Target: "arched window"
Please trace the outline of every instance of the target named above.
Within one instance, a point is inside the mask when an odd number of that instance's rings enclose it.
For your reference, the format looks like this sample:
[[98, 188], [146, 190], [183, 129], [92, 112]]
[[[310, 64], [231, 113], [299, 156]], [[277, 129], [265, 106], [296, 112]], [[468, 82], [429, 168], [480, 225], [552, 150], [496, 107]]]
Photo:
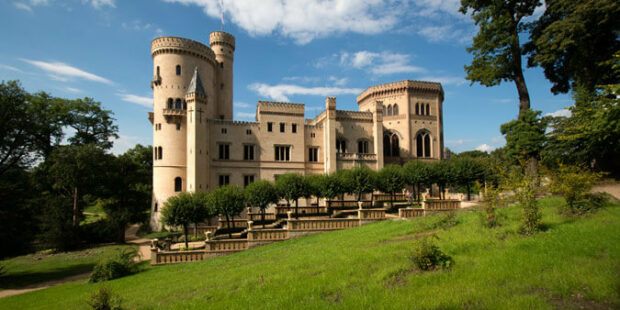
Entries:
[[389, 157], [396, 157], [400, 156], [399, 139], [398, 135], [389, 131], [388, 131], [384, 133], [383, 141], [384, 145], [384, 156]]
[[387, 116], [389, 116], [393, 115], [393, 113], [392, 106], [390, 105], [388, 105], [387, 112]]
[[157, 160], [158, 159], [158, 155], [157, 154], [158, 149], [159, 148], [155, 147], [153, 149], [154, 160]]
[[358, 153], [369, 153], [369, 144], [367, 140], [360, 139], [359, 141], [358, 139]]
[[182, 66], [178, 65], [176, 67], [176, 75], [179, 76], [181, 75], [181, 67]]
[[419, 103], [416, 103], [415, 110], [415, 114], [418, 115], [419, 115]]
[[163, 157], [162, 148], [161, 146], [159, 147], [158, 148], [158, 153], [157, 151], [158, 158], [160, 161]]
[[399, 113], [398, 106], [396, 103], [393, 107], [393, 115], [398, 115]]
[[172, 98], [168, 98], [167, 105], [168, 109], [173, 109], [174, 107], [174, 103]]
[[186, 100], [183, 100], [183, 110], [186, 110], [187, 108], [187, 104]]
[[417, 157], [431, 157], [431, 149], [432, 151], [430, 133], [422, 131], [423, 132], [419, 132], [416, 136], [416, 153]]
[[156, 68], [156, 76], [159, 77], [160, 75], [160, 68], [158, 65]]
[[424, 115], [430, 115], [430, 105], [428, 104], [426, 104], [426, 114]]
[[336, 149], [337, 153], [346, 153], [347, 150], [346, 145], [346, 140], [342, 139], [343, 138], [338, 138], [336, 141]]
[[174, 184], [175, 192], [181, 192], [182, 190], [182, 179], [180, 177], [176, 177], [174, 180]]
[[182, 109], [182, 100], [179, 98], [177, 98], [175, 102], [175, 109]]
[[158, 204], [159, 203], [155, 202], [154, 207], [154, 212], [158, 212]]

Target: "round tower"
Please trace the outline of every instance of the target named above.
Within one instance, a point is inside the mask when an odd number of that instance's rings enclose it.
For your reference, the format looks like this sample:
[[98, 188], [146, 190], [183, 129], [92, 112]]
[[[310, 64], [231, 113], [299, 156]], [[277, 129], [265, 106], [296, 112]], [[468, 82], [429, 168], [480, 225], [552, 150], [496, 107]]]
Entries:
[[233, 116], [233, 64], [235, 45], [235, 38], [231, 34], [220, 31], [217, 31], [210, 33], [210, 44], [211, 48], [215, 54], [215, 58], [217, 62], [217, 72], [218, 82], [217, 89], [218, 93], [217, 114], [218, 112], [217, 118], [223, 119], [232, 120]]
[[188, 129], [188, 116], [194, 112], [186, 100], [186, 94], [191, 81], [196, 71], [200, 73], [204, 89], [206, 103], [200, 113], [200, 117], [215, 117], [215, 111], [214, 104], [207, 94], [213, 94], [215, 87], [215, 56], [212, 50], [203, 44], [192, 40], [175, 37], [161, 37], [153, 40], [151, 44], [152, 57], [154, 66], [154, 75], [151, 85], [153, 89], [153, 112], [152, 116], [154, 157], [153, 164], [153, 189], [151, 227], [155, 230], [160, 230], [162, 226], [160, 220], [161, 212], [168, 198], [181, 192], [191, 190], [188, 185], [188, 153], [196, 146], [188, 144], [188, 134], [191, 135]]

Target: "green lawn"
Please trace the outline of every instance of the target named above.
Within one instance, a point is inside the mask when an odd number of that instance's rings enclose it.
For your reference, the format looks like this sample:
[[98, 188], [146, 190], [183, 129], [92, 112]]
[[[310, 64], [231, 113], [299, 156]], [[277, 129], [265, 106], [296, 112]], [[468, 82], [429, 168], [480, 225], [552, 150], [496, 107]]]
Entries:
[[[522, 237], [516, 233], [521, 214], [520, 209], [514, 206], [500, 210], [503, 226], [490, 230], [481, 227], [478, 212], [464, 212], [457, 215], [458, 225], [441, 229], [442, 215], [410, 221], [386, 221], [351, 229], [304, 237], [200, 262], [147, 268], [141, 273], [104, 284], [122, 297], [124, 307], [130, 309], [222, 309], [226, 308], [279, 309], [404, 309], [421, 308], [462, 309], [521, 309], [620, 308], [620, 204], [610, 205], [594, 214], [575, 219], [558, 215], [556, 206], [563, 202], [555, 197], [541, 200], [546, 230], [532, 237]], [[80, 281], [26, 294], [0, 299], [0, 309], [78, 309], [87, 307], [85, 301], [100, 284], [86, 284]], [[422, 273], [413, 270], [408, 256], [420, 235], [428, 235], [428, 231], [437, 233], [439, 247], [454, 258], [455, 264], [451, 271]]]
[[0, 277], [0, 290], [18, 288], [28, 285], [58, 279], [91, 271], [100, 259], [108, 257], [115, 254], [117, 250], [128, 246], [103, 246], [79, 251], [51, 254], [33, 254], [17, 257], [2, 261], [0, 263], [6, 266], [7, 273]]

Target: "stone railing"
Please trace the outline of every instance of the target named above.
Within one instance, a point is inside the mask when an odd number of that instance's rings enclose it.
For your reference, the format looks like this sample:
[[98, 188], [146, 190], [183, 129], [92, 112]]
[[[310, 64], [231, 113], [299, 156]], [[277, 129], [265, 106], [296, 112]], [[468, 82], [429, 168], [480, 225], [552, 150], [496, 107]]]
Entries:
[[384, 220], [386, 214], [385, 209], [361, 209], [359, 210], [358, 211], [358, 216], [360, 220]]
[[368, 153], [337, 153], [337, 159], [342, 160], [350, 160], [369, 161], [375, 161], [376, 159], [376, 154]]
[[190, 262], [198, 261], [203, 260], [207, 258], [207, 254], [204, 250], [182, 251], [159, 251], [155, 248], [156, 249], [151, 249], [151, 265], [155, 265], [170, 264]]
[[249, 247], [246, 239], [226, 239], [224, 240], [210, 240], [205, 242], [205, 250], [208, 252], [236, 252], [245, 250]]
[[322, 231], [337, 230], [355, 227], [359, 226], [360, 224], [358, 219], [319, 219], [297, 220], [289, 219], [287, 222], [287, 230], [292, 231]]
[[[360, 206], [359, 205], [357, 200], [329, 200], [325, 202], [327, 203], [328, 208], [357, 208]], [[373, 202], [369, 201], [362, 201], [362, 207], [371, 207]]]
[[401, 208], [399, 209], [398, 210], [398, 216], [401, 218], [408, 218], [419, 217], [424, 216], [424, 209], [418, 208]]
[[182, 109], [170, 109], [166, 108], [164, 109], [163, 110], [163, 115], [166, 116], [185, 116], [186, 114], [186, 110]]
[[248, 231], [248, 241], [278, 241], [288, 239], [288, 235], [286, 230], [280, 229], [254, 229]]
[[[248, 220], [254, 221], [258, 221], [262, 220], [262, 214], [260, 213], [248, 213]], [[274, 213], [265, 213], [265, 220], [276, 220], [276, 214]]]
[[[247, 220], [245, 219], [231, 219], [230, 222], [230, 227], [227, 228], [245, 228], [247, 227]], [[225, 218], [218, 218], [218, 224], [217, 229], [222, 229], [227, 227], [227, 222]]]
[[218, 228], [217, 226], [201, 226], [193, 227], [191, 226], [187, 228], [189, 231], [195, 233], [193, 234], [202, 236], [205, 235], [206, 232], [211, 232], [213, 235]]
[[[299, 214], [314, 214], [317, 212], [317, 208], [319, 213], [327, 213], [327, 208], [324, 206], [319, 206], [318, 208], [315, 206], [300, 206], [299, 208], [298, 206]], [[295, 207], [293, 206], [289, 207], [283, 206], [277, 206], [275, 210], [275, 215], [286, 215], [288, 211], [292, 211], [294, 215], [295, 211]]]
[[[389, 194], [381, 193], [383, 194], [374, 194], [373, 199], [376, 200], [383, 200], [388, 201], [391, 199], [391, 195]], [[405, 200], [406, 198], [405, 194], [399, 193], [395, 193], [393, 199], [396, 200]]]
[[459, 209], [460, 207], [461, 202], [458, 200], [426, 200], [422, 202], [423, 208], [426, 210], [450, 210]]

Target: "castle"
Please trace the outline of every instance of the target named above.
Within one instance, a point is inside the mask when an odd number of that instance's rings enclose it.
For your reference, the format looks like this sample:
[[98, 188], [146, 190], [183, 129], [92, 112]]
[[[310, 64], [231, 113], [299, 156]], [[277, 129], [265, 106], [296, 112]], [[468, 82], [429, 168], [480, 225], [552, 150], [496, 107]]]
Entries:
[[225, 184], [235, 184], [243, 187], [259, 179], [273, 180], [279, 175], [289, 172], [304, 174], [331, 173], [361, 165], [377, 170], [388, 164], [402, 164], [410, 160], [432, 161], [442, 159], [444, 146], [442, 107], [444, 93], [440, 83], [408, 80], [372, 86], [357, 96], [359, 111], [336, 110], [336, 98], [326, 98], [325, 110], [313, 119], [305, 119], [304, 104], [263, 101], [258, 102], [255, 122], [233, 121], [233, 67], [235, 39], [231, 34], [217, 31], [210, 34], [209, 47], [199, 42], [179, 37], [162, 37], [152, 40], [151, 49], [154, 66], [154, 76], [152, 82], [154, 109], [148, 115], [153, 127], [153, 189], [151, 226], [155, 229], [161, 228], [160, 217], [164, 203], [170, 197], [184, 191], [208, 191]]

